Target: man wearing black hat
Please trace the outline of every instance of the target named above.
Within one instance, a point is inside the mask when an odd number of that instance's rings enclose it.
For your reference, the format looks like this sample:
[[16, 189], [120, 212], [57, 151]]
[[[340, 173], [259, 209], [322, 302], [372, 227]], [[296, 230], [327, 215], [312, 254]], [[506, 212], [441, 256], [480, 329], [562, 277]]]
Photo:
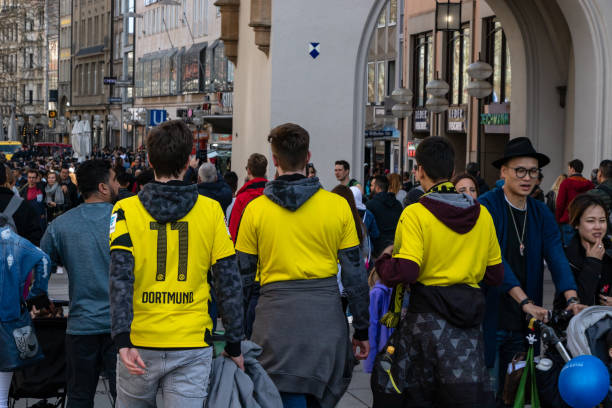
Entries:
[[584, 308], [577, 297], [576, 285], [562, 246], [560, 234], [554, 216], [545, 204], [530, 197], [541, 170], [551, 160], [543, 154], [536, 152], [528, 138], [520, 137], [511, 140], [507, 143], [503, 157], [491, 164], [499, 169], [505, 182], [502, 188], [495, 189], [479, 197], [479, 202], [488, 209], [494, 221], [501, 250], [505, 273], [502, 287], [485, 287], [487, 303], [485, 319], [483, 324], [485, 340], [485, 354], [487, 367], [498, 367], [498, 390], [501, 394], [506, 370], [516, 352], [526, 351], [525, 333], [527, 324], [526, 313], [546, 322], [548, 313], [542, 306], [543, 292], [543, 266], [546, 259], [557, 293], [563, 293], [569, 309], [576, 313]]
[[33, 244], [38, 246], [43, 233], [38, 216], [35, 210], [27, 201], [15, 196], [15, 194], [7, 182], [7, 176], [6, 172], [9, 171], [4, 164], [0, 163], [0, 213], [8, 209], [12, 213], [8, 207], [11, 200], [20, 200], [20, 204], [12, 215], [15, 226], [17, 230], [16, 233], [28, 240]]

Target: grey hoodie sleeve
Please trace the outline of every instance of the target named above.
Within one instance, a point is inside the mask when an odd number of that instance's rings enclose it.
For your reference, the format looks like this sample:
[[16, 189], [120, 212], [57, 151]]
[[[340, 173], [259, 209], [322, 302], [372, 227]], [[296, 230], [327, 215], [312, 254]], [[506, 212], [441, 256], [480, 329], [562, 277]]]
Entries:
[[111, 329], [111, 334], [118, 348], [131, 347], [130, 337], [131, 325], [133, 317], [134, 257], [130, 252], [123, 250], [113, 250], [111, 253], [109, 293], [110, 297]]
[[345, 249], [338, 251], [338, 257], [341, 267], [341, 276], [342, 284], [347, 294], [350, 307], [353, 317], [353, 326], [355, 329], [354, 338], [362, 341], [368, 339], [369, 316], [369, 289], [367, 281], [367, 273], [359, 246]]
[[236, 356], [240, 355], [240, 343], [244, 336], [243, 323], [243, 311], [242, 307], [243, 303], [242, 284], [236, 261], [236, 256], [234, 255], [218, 260], [212, 267], [214, 282], [214, 287], [217, 298], [218, 307], [221, 315], [227, 343], [225, 350], [230, 356]]

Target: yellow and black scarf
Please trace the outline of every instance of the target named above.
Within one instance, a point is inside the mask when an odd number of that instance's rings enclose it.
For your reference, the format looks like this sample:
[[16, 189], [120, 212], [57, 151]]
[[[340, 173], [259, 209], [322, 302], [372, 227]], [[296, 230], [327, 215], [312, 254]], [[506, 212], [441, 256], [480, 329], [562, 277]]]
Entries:
[[[382, 324], [389, 328], [395, 328], [398, 326], [401, 316], [401, 310], [405, 292], [410, 289], [403, 284], [398, 284], [393, 288], [392, 295], [392, 300], [389, 306], [389, 310], [380, 320], [381, 324]], [[448, 194], [457, 194], [453, 183], [446, 181], [433, 185], [423, 196], [433, 193]]]

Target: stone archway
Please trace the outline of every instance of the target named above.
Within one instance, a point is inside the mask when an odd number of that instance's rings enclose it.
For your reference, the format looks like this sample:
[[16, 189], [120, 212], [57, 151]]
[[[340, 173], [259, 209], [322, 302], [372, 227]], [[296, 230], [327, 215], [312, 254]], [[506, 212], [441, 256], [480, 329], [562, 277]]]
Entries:
[[[612, 7], [603, 7], [598, 0], [568, 0], [519, 2], [506, 0], [486, 0], [502, 23], [508, 39], [513, 66], [512, 99], [511, 114], [512, 118], [511, 137], [529, 136], [537, 148], [551, 156], [553, 163], [546, 171], [552, 177], [565, 170], [565, 164], [573, 155], [582, 159], [587, 167], [596, 166], [601, 158], [612, 157], [612, 115], [607, 115], [612, 100], [612, 79], [605, 67], [612, 65], [612, 53], [609, 49], [612, 33], [606, 30], [606, 21], [612, 21]], [[366, 100], [366, 75], [367, 53], [378, 15], [388, 0], [375, 0], [367, 17], [360, 41], [355, 66], [355, 77], [353, 151], [353, 163], [361, 163], [363, 155], [365, 116], [362, 101]]]

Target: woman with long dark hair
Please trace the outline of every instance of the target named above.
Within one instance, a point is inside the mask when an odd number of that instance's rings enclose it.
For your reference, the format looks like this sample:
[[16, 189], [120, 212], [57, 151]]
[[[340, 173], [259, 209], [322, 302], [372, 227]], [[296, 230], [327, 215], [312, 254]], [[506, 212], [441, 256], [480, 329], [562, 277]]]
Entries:
[[[608, 212], [604, 203], [600, 198], [588, 193], [578, 195], [569, 205], [570, 225], [577, 231], [573, 238], [565, 249], [568, 260], [578, 288], [577, 292], [580, 303], [590, 306], [599, 304], [612, 307], [612, 244], [607, 236], [607, 228]], [[565, 299], [558, 295], [554, 303], [555, 309], [564, 309], [566, 305]]]
[[[367, 253], [364, 247], [364, 237], [366, 237], [367, 231], [365, 226], [358, 212], [353, 194], [350, 188], [344, 185], [340, 184], [330, 191], [339, 195], [346, 199], [351, 209], [361, 249], [362, 257], [367, 256]], [[341, 283], [341, 271], [339, 266], [338, 282], [341, 295], [343, 310], [345, 313], [348, 305], [348, 300]]]

